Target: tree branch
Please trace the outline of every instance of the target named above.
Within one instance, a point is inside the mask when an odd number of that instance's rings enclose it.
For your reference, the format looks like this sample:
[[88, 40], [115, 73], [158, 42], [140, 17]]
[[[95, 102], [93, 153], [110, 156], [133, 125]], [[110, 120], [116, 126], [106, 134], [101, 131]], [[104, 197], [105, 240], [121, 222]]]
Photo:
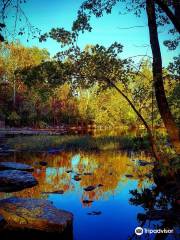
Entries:
[[164, 11], [171, 21], [178, 32], [180, 33], [180, 23], [178, 19], [177, 18], [165, 3], [160, 0], [154, 0], [157, 5]]

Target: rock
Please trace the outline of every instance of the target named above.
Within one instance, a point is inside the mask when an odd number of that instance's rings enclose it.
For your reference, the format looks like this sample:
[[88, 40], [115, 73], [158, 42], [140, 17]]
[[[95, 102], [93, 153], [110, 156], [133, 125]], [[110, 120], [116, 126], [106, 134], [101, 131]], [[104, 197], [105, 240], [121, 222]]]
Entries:
[[95, 189], [97, 187], [95, 186], [89, 186], [83, 189], [86, 191], [91, 191]]
[[34, 177], [31, 173], [25, 171], [15, 170], [3, 170], [5, 171], [0, 171], [0, 192], [14, 192], [19, 191], [23, 189], [32, 187], [38, 184], [37, 180]]
[[105, 185], [101, 184], [98, 184], [97, 187], [103, 187]]
[[128, 178], [132, 178], [134, 176], [130, 174], [128, 174], [124, 175]]
[[7, 223], [4, 227], [0, 229], [0, 233], [4, 231], [17, 231], [15, 232], [23, 231], [27, 231], [31, 234], [31, 231], [35, 231], [47, 233], [55, 233], [59, 235], [64, 233], [67, 229], [72, 230], [73, 214], [69, 212], [55, 208], [50, 201], [38, 199], [22, 198], [11, 197], [11, 198], [0, 200], [0, 214], [2, 214], [5, 219]]
[[42, 166], [47, 166], [47, 162], [43, 161], [41, 161], [38, 163]]
[[64, 190], [55, 190], [57, 191], [47, 192], [43, 192], [41, 193], [48, 194], [64, 194]]
[[89, 212], [88, 215], [101, 215], [103, 213], [100, 211], [91, 211], [93, 212]]
[[31, 172], [35, 169], [29, 165], [21, 163], [11, 162], [0, 162], [0, 171], [3, 170], [16, 170], [25, 171], [29, 171]]
[[70, 170], [66, 170], [66, 173], [72, 173], [74, 171]]
[[81, 179], [79, 175], [75, 175], [73, 179], [76, 181], [80, 181]]
[[89, 176], [93, 175], [93, 174], [89, 172], [85, 172], [84, 174], [85, 176]]
[[89, 204], [93, 202], [92, 200], [83, 200], [82, 202], [85, 204]]

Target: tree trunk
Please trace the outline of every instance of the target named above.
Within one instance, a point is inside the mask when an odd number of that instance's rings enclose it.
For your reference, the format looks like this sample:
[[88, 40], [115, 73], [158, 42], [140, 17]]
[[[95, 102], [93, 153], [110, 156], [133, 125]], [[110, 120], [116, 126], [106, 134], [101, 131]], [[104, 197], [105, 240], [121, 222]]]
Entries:
[[146, 8], [148, 19], [148, 25], [149, 29], [150, 41], [152, 51], [153, 59], [153, 77], [155, 92], [158, 108], [166, 129], [168, 133], [171, 143], [175, 150], [177, 154], [180, 154], [180, 141], [179, 130], [176, 125], [172, 115], [166, 98], [163, 81], [162, 72], [162, 61], [161, 54], [158, 37], [156, 20], [154, 0], [146, 0]]
[[157, 148], [156, 143], [156, 142], [150, 128], [145, 120], [138, 110], [136, 108], [129, 98], [112, 82], [108, 79], [106, 79], [106, 83], [107, 82], [119, 92], [126, 100], [137, 115], [140, 119], [145, 127], [147, 131], [150, 144], [151, 144], [152, 152], [156, 160], [161, 161], [162, 159], [162, 157]]

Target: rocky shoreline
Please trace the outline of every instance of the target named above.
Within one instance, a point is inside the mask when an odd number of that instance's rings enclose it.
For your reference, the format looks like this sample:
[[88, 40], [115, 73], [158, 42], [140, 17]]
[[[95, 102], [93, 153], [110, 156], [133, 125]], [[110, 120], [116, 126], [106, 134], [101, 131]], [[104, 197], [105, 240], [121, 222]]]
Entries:
[[[36, 237], [47, 237], [47, 234], [55, 239], [60, 237], [60, 239], [72, 239], [72, 232], [73, 214], [64, 210], [60, 210], [53, 206], [53, 204], [49, 201], [41, 199], [23, 198], [15, 197], [11, 197], [0, 200], [0, 235], [3, 236], [3, 239], [10, 239], [11, 235], [15, 239], [14, 237], [20, 238], [25, 237], [30, 240]], [[6, 193], [11, 192], [16, 192], [26, 188], [32, 187], [38, 184], [38, 182], [32, 174], [33, 168], [27, 164], [23, 164], [12, 162], [0, 162], [0, 192]]]

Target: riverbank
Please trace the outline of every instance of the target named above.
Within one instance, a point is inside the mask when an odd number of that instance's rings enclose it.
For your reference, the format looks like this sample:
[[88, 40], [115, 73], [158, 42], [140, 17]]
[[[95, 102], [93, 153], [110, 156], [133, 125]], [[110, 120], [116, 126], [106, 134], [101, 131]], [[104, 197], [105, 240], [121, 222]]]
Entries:
[[96, 137], [88, 135], [81, 136], [69, 135], [58, 136], [40, 135], [35, 136], [17, 136], [10, 138], [6, 138], [6, 144], [9, 149], [13, 149], [17, 151], [47, 151], [50, 149], [55, 151], [59, 151], [63, 150], [68, 151], [76, 150], [91, 151], [96, 151], [117, 150], [130, 150], [134, 151], [141, 150], [149, 150], [150, 148], [149, 141], [148, 143], [147, 137], [141, 138], [143, 137], [123, 136], [104, 136]]

